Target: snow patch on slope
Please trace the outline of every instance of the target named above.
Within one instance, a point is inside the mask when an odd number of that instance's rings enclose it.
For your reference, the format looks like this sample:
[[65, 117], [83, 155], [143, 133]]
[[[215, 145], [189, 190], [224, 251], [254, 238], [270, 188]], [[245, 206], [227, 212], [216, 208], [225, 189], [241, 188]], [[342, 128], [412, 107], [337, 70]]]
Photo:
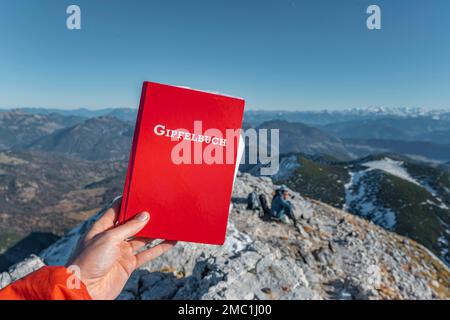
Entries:
[[411, 176], [403, 166], [403, 161], [396, 161], [386, 157], [382, 160], [370, 161], [363, 164], [362, 165], [369, 168], [381, 170], [395, 176], [415, 184], [421, 186], [421, 184]]
[[357, 172], [349, 172], [350, 176], [350, 181], [344, 185], [345, 189], [345, 202], [343, 210], [354, 213], [369, 219], [375, 223], [389, 230], [393, 230], [396, 225], [396, 215], [394, 211], [389, 208], [386, 208], [379, 204], [377, 204], [376, 194], [369, 184], [365, 183], [364, 179], [368, 173], [374, 169], [370, 168]]
[[293, 156], [286, 157], [281, 159], [277, 173], [271, 177], [275, 180], [280, 180], [287, 179], [301, 166], [296, 155], [291, 155]]
[[372, 161], [367, 162], [362, 165], [371, 169], [376, 169], [381, 170], [402, 179], [412, 183], [423, 188], [433, 196], [440, 204], [431, 203], [440, 208], [445, 210], [449, 210], [449, 208], [439, 196], [437, 191], [432, 188], [428, 183], [420, 182], [412, 177], [404, 167], [402, 161], [396, 161], [386, 157], [382, 160]]
[[439, 196], [438, 192], [432, 187], [427, 183], [423, 183], [422, 186], [439, 202], [439, 204], [432, 203], [435, 205], [444, 210], [450, 210], [450, 209], [445, 203]]

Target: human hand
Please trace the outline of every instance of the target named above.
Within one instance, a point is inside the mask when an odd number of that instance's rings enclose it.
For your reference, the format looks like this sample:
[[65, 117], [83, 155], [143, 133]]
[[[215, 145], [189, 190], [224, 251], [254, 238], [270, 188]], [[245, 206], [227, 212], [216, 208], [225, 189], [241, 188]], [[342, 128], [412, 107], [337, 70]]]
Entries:
[[131, 238], [145, 226], [150, 221], [150, 214], [147, 212], [143, 212], [137, 215], [131, 220], [122, 225], [114, 227], [116, 216], [120, 207], [120, 201], [116, 201], [92, 227], [85, 237], [80, 243], [74, 258], [70, 261], [69, 265], [78, 267], [80, 272], [80, 279], [86, 287], [92, 299], [101, 300], [114, 299], [119, 295], [133, 271], [140, 266], [156, 258], [173, 247], [176, 241], [165, 241], [151, 248], [138, 253], [136, 252], [155, 239]]

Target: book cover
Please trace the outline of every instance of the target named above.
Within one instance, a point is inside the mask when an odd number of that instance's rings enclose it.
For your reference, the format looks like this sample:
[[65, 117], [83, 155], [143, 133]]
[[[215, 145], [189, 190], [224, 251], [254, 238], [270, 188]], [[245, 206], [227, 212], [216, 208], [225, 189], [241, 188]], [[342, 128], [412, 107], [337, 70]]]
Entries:
[[181, 87], [172, 86], [150, 82], [144, 82], [141, 99], [138, 113], [118, 223], [123, 223], [138, 213], [144, 211], [150, 212], [151, 219], [148, 224], [137, 236], [152, 238], [212, 244], [224, 244], [233, 184], [239, 161], [239, 152], [243, 152], [243, 142], [240, 135], [245, 101], [242, 99]]

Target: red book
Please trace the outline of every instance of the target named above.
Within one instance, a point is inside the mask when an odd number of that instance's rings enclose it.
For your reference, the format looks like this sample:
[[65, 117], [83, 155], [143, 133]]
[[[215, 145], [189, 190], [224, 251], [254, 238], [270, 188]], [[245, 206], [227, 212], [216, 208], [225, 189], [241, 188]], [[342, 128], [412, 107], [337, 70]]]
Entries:
[[233, 183], [239, 162], [239, 150], [243, 151], [243, 142], [240, 137], [245, 100], [237, 98], [179, 87], [149, 82], [144, 82], [141, 99], [138, 113], [118, 223], [123, 223], [142, 211], [150, 211], [151, 218], [149, 223], [137, 236], [159, 239], [174, 240], [212, 244], [224, 244]]

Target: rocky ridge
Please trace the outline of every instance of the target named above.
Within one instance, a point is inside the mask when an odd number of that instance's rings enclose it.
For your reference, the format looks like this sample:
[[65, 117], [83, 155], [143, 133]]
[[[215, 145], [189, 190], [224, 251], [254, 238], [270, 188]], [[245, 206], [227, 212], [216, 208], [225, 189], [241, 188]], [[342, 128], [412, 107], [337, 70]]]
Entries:
[[[132, 276], [118, 299], [449, 299], [450, 271], [439, 259], [422, 246], [411, 240], [385, 230], [365, 220], [313, 200], [303, 198], [297, 193], [291, 192], [299, 221], [298, 226], [262, 221], [255, 212], [247, 210], [245, 200], [248, 193], [254, 190], [270, 198], [274, 187], [270, 179], [240, 173], [235, 183], [227, 239], [224, 246], [213, 246], [185, 243], [180, 243], [169, 253], [136, 271]], [[0, 274], [0, 288], [45, 264], [56, 265], [66, 263], [78, 240], [102, 212], [81, 224], [40, 254], [11, 267], [8, 272]]]

